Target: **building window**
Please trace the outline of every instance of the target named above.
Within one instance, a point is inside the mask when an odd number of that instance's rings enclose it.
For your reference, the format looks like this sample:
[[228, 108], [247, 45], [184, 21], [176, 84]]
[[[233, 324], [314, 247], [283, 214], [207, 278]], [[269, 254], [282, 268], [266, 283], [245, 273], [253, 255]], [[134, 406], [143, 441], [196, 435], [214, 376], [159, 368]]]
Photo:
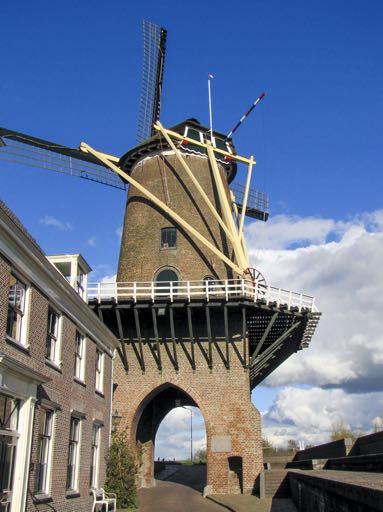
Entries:
[[85, 297], [86, 279], [86, 275], [84, 274], [80, 268], [78, 268], [77, 272], [75, 288], [80, 297], [83, 298]]
[[76, 491], [78, 486], [78, 470], [79, 466], [80, 446], [80, 438], [81, 420], [72, 416], [70, 424], [70, 433], [68, 453], [67, 480], [67, 485], [66, 483], [67, 490], [72, 490]]
[[177, 274], [174, 270], [170, 269], [162, 269], [164, 270], [160, 271], [155, 280], [157, 283], [161, 283], [161, 285], [166, 286], [170, 286], [170, 282], [175, 282], [179, 280]]
[[54, 415], [53, 411], [41, 409], [40, 419], [39, 438], [38, 463], [36, 481], [36, 494], [49, 494], [50, 465], [51, 461], [52, 445], [53, 423]]
[[26, 295], [27, 289], [26, 285], [14, 276], [10, 275], [10, 282], [8, 304], [7, 329], [7, 335], [11, 338], [21, 343], [25, 344], [25, 340], [23, 335], [25, 331], [24, 325], [25, 321], [26, 301]]
[[20, 403], [20, 399], [15, 399], [6, 395], [0, 393], [0, 430], [5, 430], [16, 431], [18, 428], [19, 417]]
[[167, 227], [161, 229], [161, 249], [165, 249], [176, 248], [177, 236], [177, 229], [174, 227]]
[[104, 355], [100, 350], [96, 349], [96, 390], [101, 393], [103, 393], [104, 370]]
[[49, 306], [48, 313], [47, 333], [46, 342], [46, 358], [55, 363], [55, 364], [59, 364], [59, 330], [60, 316]]
[[94, 423], [92, 428], [91, 453], [90, 479], [90, 487], [97, 488], [98, 486], [98, 467], [99, 461], [100, 443], [101, 425], [97, 423]]
[[75, 377], [83, 381], [85, 377], [85, 337], [80, 333], [76, 330], [76, 338], [75, 361]]

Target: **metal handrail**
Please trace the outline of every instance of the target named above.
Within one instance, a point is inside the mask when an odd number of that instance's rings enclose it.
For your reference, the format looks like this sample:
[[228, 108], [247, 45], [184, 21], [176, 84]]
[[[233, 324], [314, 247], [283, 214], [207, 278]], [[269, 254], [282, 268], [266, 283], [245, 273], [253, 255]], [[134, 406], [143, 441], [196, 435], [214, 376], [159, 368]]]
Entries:
[[227, 301], [232, 298], [246, 298], [255, 302], [262, 299], [268, 304], [275, 303], [279, 306], [284, 306], [288, 308], [308, 309], [313, 312], [317, 311], [314, 297], [301, 293], [255, 282], [247, 279], [228, 279], [226, 280], [183, 281], [163, 282], [108, 282], [88, 283], [87, 294], [88, 299], [96, 299], [100, 302], [107, 299], [122, 300], [132, 300], [136, 302], [141, 299], [149, 299], [154, 302], [158, 299], [168, 298], [172, 303], [176, 299], [186, 299], [190, 302], [194, 298], [200, 297], [208, 300], [222, 298]]

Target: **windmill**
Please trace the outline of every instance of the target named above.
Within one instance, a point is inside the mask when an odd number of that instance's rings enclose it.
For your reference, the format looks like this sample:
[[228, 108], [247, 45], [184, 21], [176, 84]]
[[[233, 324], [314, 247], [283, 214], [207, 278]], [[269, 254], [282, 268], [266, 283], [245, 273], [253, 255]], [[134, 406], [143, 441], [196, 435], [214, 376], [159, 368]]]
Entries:
[[[194, 122], [183, 127], [184, 134], [164, 129], [159, 121], [161, 108], [161, 101], [167, 34], [166, 30], [148, 21], [143, 21], [143, 56], [142, 83], [137, 134], [137, 139], [141, 143], [159, 134], [165, 146], [177, 147], [177, 154], [184, 152], [192, 152], [209, 155], [209, 159], [217, 159], [227, 167], [235, 168], [237, 162], [248, 164], [248, 172], [246, 186], [236, 183], [231, 187], [230, 197], [219, 205], [224, 209], [223, 214], [229, 222], [229, 228], [215, 211], [214, 216], [234, 244], [237, 261], [234, 265], [225, 260], [240, 275], [246, 271], [249, 275], [257, 275], [260, 281], [265, 282], [260, 272], [248, 271], [249, 265], [245, 253], [243, 233], [245, 215], [265, 222], [268, 218], [268, 210], [269, 204], [267, 195], [258, 191], [250, 190], [251, 169], [255, 161], [236, 155], [231, 139], [226, 138], [221, 134], [216, 134], [210, 150], [205, 130]], [[69, 147], [5, 128], [0, 128], [0, 159], [18, 164], [37, 167], [84, 179], [126, 191], [129, 185], [135, 183], [126, 174], [121, 164], [126, 159], [96, 151], [83, 142], [78, 149]], [[233, 213], [238, 224], [236, 229], [230, 219]], [[213, 248], [200, 239], [209, 251]], [[201, 190], [198, 183], [194, 179], [194, 185]], [[202, 197], [206, 202], [206, 195], [202, 192]], [[229, 172], [235, 176], [235, 170]]]
[[[128, 191], [116, 283], [92, 283], [88, 289], [89, 305], [116, 335], [120, 342], [115, 378], [118, 383], [114, 401], [130, 434], [132, 446], [139, 443], [141, 456], [140, 483], [144, 486], [153, 485], [153, 462], [155, 437], [160, 421], [177, 403], [199, 406], [208, 416], [208, 486], [211, 492], [251, 492], [262, 467], [261, 433], [259, 416], [250, 401], [250, 391], [292, 354], [309, 344], [319, 318], [313, 297], [268, 285], [259, 270], [250, 268], [244, 233], [245, 216], [264, 221], [268, 219], [268, 196], [250, 188], [255, 158], [238, 154], [231, 137], [203, 125], [195, 119], [187, 119], [168, 130], [159, 121], [167, 34], [166, 30], [149, 22], [143, 22], [144, 58], [137, 145], [120, 156], [107, 155], [82, 141], [79, 148], [72, 148], [0, 127], [0, 159], [43, 168]], [[245, 186], [235, 182], [236, 174], [245, 173]], [[237, 474], [238, 482], [234, 483], [232, 474]], [[261, 97], [252, 105], [250, 112], [259, 102]]]

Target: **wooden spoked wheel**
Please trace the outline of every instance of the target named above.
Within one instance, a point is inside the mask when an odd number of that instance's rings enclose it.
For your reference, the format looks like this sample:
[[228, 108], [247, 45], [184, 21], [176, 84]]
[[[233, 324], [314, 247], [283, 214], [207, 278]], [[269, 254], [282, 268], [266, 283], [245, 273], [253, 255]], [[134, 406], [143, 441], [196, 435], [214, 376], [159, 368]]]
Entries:
[[264, 276], [260, 270], [254, 267], [250, 267], [245, 270], [244, 275], [245, 277], [249, 276], [252, 281], [254, 286], [258, 283], [258, 287], [262, 288], [266, 288], [267, 284], [266, 280]]

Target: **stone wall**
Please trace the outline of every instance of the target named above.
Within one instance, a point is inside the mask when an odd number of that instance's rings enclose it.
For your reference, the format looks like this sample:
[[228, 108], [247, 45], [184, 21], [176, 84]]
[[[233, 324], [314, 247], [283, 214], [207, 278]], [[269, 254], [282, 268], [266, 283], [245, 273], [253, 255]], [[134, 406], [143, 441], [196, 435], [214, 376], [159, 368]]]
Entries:
[[298, 451], [294, 457], [293, 462], [298, 461], [310, 459], [325, 459], [330, 458], [343, 457], [347, 455], [351, 449], [352, 445], [352, 439], [342, 439], [340, 440], [334, 441], [326, 443], [302, 450]]
[[381, 455], [383, 452], [383, 431], [378, 432], [360, 437], [355, 441], [349, 453], [349, 455], [355, 456], [360, 455], [367, 455], [380, 453]]
[[324, 470], [322, 471], [311, 471], [291, 470], [288, 472], [289, 478], [291, 495], [298, 512], [358, 512], [375, 511], [379, 512], [383, 510], [383, 487], [380, 475], [363, 474], [343, 473]]

